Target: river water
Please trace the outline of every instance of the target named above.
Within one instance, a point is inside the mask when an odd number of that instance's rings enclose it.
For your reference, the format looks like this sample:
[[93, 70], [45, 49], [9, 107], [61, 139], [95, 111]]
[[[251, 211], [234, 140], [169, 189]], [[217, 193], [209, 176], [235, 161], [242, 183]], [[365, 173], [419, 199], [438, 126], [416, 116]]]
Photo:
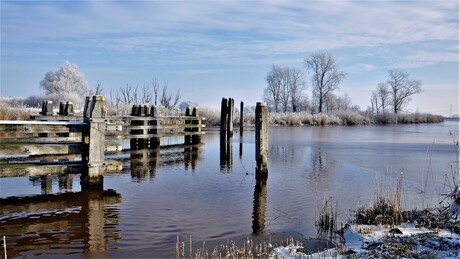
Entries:
[[133, 257], [174, 258], [176, 237], [188, 241], [191, 235], [195, 244], [224, 242], [228, 239], [238, 240], [242, 237], [268, 236], [286, 233], [307, 237], [316, 237], [315, 220], [324, 201], [328, 200], [337, 205], [339, 221], [347, 222], [352, 216], [351, 210], [372, 203], [377, 184], [386, 190], [394, 187], [398, 177], [403, 177], [403, 189], [402, 204], [405, 209], [421, 208], [434, 205], [445, 190], [445, 181], [457, 172], [456, 166], [458, 147], [454, 143], [454, 135], [458, 141], [459, 122], [449, 120], [439, 124], [426, 124], [343, 127], [339, 126], [317, 127], [269, 127], [269, 173], [266, 181], [257, 183], [255, 179], [255, 136], [252, 130], [245, 131], [242, 137], [237, 131], [227, 144], [220, 141], [219, 133], [211, 131], [204, 135], [200, 147], [171, 146], [160, 151], [135, 151], [109, 156], [123, 161], [124, 171], [104, 176], [104, 191], [81, 191], [78, 175], [63, 177], [40, 177], [0, 178], [0, 236], [6, 236], [8, 257]]

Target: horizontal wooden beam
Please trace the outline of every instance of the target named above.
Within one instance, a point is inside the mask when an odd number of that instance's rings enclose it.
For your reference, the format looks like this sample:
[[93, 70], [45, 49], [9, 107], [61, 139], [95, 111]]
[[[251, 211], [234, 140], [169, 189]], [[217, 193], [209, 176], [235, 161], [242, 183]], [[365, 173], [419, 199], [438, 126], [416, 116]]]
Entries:
[[85, 147], [80, 143], [55, 143], [51, 144], [35, 143], [0, 143], [0, 156], [25, 155], [41, 155], [64, 154], [76, 154], [83, 153]]
[[[84, 168], [88, 166], [86, 163], [79, 161], [72, 161], [70, 162], [55, 162], [45, 163], [41, 162], [31, 163], [7, 164], [0, 164], [0, 178], [11, 177], [36, 176], [52, 175], [75, 173], [81, 173]], [[103, 166], [103, 172], [118, 172], [122, 170], [122, 163], [119, 161], [109, 160], [105, 160]]]

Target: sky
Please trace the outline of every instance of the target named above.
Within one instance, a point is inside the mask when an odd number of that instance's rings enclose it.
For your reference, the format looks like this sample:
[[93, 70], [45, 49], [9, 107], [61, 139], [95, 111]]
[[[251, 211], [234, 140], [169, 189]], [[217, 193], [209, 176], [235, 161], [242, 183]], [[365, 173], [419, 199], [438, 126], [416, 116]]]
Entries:
[[[423, 92], [413, 98], [406, 110], [412, 112], [427, 112], [446, 116], [459, 113], [459, 0], [403, 1], [353, 1], [345, 0], [323, 1], [316, 0], [292, 1], [72, 1], [1, 1], [1, 76], [0, 97], [25, 97], [44, 93], [39, 84], [48, 71], [56, 71], [66, 60], [78, 66], [92, 88], [100, 82], [106, 94], [128, 84], [141, 88], [150, 86], [152, 79], [156, 77], [160, 83], [166, 82], [171, 93], [181, 90], [181, 101], [191, 101], [202, 105], [219, 107], [222, 97], [234, 97], [236, 104], [243, 100], [249, 107], [262, 99], [266, 76], [273, 65], [292, 66], [305, 69], [304, 60], [316, 51], [329, 51], [335, 56], [339, 68], [347, 74], [337, 94], [348, 94], [352, 101], [363, 109], [370, 105], [371, 93], [379, 83], [388, 80], [388, 70], [399, 68], [410, 74], [410, 78], [423, 81]], [[311, 96], [311, 74], [307, 74], [307, 95]]]

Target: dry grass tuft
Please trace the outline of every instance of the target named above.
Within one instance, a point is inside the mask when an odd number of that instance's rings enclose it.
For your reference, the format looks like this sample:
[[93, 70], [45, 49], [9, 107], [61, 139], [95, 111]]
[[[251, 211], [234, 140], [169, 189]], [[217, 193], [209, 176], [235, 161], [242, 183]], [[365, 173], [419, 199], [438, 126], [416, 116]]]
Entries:
[[325, 200], [323, 205], [320, 210], [318, 219], [316, 220], [315, 224], [317, 231], [317, 232], [320, 237], [324, 237], [328, 235], [331, 237], [336, 230], [337, 214], [337, 201], [334, 205], [331, 200]]
[[376, 187], [374, 203], [367, 207], [359, 207], [355, 214], [355, 223], [359, 224], [374, 225], [396, 225], [401, 223], [403, 219], [401, 204], [402, 182], [403, 178], [402, 175], [397, 179], [396, 187], [394, 193], [390, 188], [384, 195], [382, 188], [382, 184]]

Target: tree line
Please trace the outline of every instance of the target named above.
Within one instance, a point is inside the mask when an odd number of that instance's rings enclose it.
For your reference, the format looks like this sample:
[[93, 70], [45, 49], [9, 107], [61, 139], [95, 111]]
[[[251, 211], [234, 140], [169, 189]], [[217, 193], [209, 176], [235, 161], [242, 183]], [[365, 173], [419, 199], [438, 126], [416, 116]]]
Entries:
[[[359, 107], [352, 104], [350, 99], [347, 94], [340, 96], [335, 95], [335, 91], [339, 89], [341, 83], [346, 77], [346, 73], [340, 69], [333, 54], [327, 51], [319, 51], [312, 54], [304, 60], [304, 66], [305, 70], [295, 67], [273, 65], [267, 74], [263, 97], [267, 103], [270, 111], [277, 112], [287, 112], [308, 111], [312, 113], [317, 113], [328, 112], [336, 110], [348, 110], [359, 111]], [[411, 96], [422, 92], [422, 83], [420, 80], [410, 79], [410, 75], [400, 69], [393, 69], [388, 71], [388, 78], [386, 82], [379, 83], [376, 89], [372, 92], [371, 99], [371, 106], [366, 110], [372, 115], [379, 115], [391, 110], [395, 114], [401, 112], [411, 100]], [[308, 86], [306, 79], [306, 72], [311, 76], [310, 83], [312, 87], [310, 101], [306, 93]]]

